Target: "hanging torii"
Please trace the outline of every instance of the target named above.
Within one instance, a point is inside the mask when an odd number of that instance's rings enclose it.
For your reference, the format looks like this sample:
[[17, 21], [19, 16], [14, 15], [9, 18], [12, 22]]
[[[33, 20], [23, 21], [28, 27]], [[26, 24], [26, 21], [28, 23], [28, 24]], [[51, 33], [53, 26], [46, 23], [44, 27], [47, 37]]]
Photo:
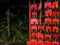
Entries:
[[58, 33], [59, 27], [57, 26], [53, 26], [53, 33]]
[[49, 2], [49, 0], [47, 0], [47, 2], [44, 3], [44, 7], [45, 9], [50, 8], [51, 8], [51, 2]]
[[46, 32], [48, 33], [53, 32], [51, 30], [51, 26], [46, 26]]
[[49, 9], [45, 11], [45, 16], [52, 16], [52, 11], [53, 10]]
[[59, 15], [59, 11], [58, 10], [54, 10], [53, 12], [52, 10], [52, 15], [58, 17]]
[[57, 8], [58, 10], [58, 0], [54, 0], [56, 1], [52, 2], [52, 9]]

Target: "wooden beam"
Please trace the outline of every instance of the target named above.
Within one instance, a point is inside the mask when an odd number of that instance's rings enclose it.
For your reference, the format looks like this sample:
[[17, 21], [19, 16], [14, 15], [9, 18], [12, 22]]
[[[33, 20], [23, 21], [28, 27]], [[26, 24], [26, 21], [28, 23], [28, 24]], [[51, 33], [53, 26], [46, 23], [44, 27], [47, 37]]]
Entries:
[[34, 0], [34, 4], [35, 4], [35, 0]]
[[42, 2], [42, 0], [39, 1]]
[[57, 1], [59, 0], [54, 0]]
[[49, 0], [46, 1], [49, 2]]

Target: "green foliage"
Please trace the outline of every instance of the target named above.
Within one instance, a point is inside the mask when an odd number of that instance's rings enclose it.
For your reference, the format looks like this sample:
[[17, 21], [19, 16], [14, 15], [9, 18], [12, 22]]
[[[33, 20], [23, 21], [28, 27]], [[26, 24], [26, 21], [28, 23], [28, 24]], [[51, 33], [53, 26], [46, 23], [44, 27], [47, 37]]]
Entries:
[[[0, 18], [0, 40], [1, 44], [0, 45], [4, 45], [7, 44], [8, 45], [10, 42], [10, 45], [25, 45], [28, 38], [28, 21], [27, 14], [22, 11], [23, 12], [19, 15], [20, 14], [14, 14], [12, 11], [10, 14], [10, 35], [12, 36], [8, 37], [8, 32], [7, 27], [8, 29], [7, 22], [7, 15], [9, 15], [5, 13], [4, 15], [5, 15], [4, 17], [3, 15], [1, 16], [5, 18]], [[14, 6], [14, 5], [13, 4], [13, 6]], [[13, 9], [12, 8], [12, 10], [13, 10]]]

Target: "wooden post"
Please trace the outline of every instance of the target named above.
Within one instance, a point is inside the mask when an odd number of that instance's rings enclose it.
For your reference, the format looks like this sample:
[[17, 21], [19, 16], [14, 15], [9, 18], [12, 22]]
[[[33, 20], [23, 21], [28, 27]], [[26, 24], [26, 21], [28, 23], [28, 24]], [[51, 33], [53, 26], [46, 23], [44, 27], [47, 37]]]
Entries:
[[9, 10], [8, 8], [7, 15], [7, 20], [8, 30], [7, 28], [8, 33], [8, 37], [10, 37], [10, 21], [9, 17], [10, 13], [9, 14]]
[[34, 4], [35, 4], [35, 0], [34, 0]]
[[42, 2], [42, 0], [39, 1]]
[[[31, 23], [30, 25], [31, 13], [31, 7], [30, 9], [31, 5], [29, 3], [29, 40], [31, 40], [31, 33], [30, 29]], [[29, 2], [31, 2], [30, 0]]]

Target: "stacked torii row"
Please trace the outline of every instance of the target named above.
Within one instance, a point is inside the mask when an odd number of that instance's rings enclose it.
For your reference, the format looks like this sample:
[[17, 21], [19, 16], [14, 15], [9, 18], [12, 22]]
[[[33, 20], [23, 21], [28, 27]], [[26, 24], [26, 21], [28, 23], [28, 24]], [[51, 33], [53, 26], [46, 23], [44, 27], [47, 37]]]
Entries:
[[[44, 2], [44, 9], [45, 11], [44, 12], [45, 15], [43, 15], [42, 11], [43, 12], [42, 7], [43, 5], [42, 5], [42, 1], [40, 1], [40, 3], [37, 4], [34, 2], [33, 4], [29, 4], [29, 41], [27, 41], [27, 45], [59, 45], [59, 39], [58, 39], [58, 30], [59, 30], [59, 26], [58, 26], [60, 24], [59, 22], [60, 22], [59, 20], [59, 16], [60, 16], [59, 10], [58, 10], [58, 0], [55, 0], [56, 1], [50, 2], [49, 0], [47, 0], [47, 2]], [[43, 17], [43, 16], [45, 16]], [[43, 19], [44, 18], [44, 19]]]

